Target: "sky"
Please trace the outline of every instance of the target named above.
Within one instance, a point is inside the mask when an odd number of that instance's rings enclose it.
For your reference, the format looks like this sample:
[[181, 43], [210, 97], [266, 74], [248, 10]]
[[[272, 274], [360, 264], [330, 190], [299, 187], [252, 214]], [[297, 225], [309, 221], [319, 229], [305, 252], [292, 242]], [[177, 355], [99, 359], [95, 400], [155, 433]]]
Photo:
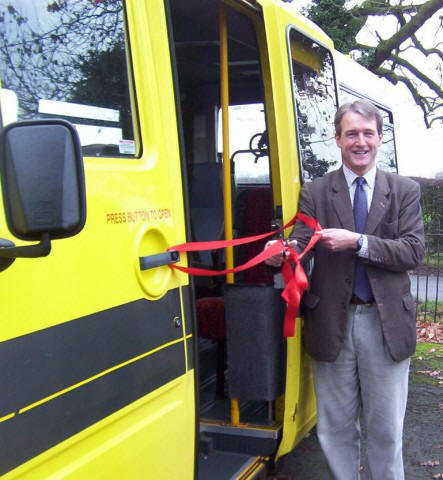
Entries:
[[433, 178], [439, 172], [443, 172], [443, 126], [435, 126], [426, 130], [421, 112], [410, 99], [407, 92], [405, 92], [404, 100], [399, 99], [395, 102], [394, 111], [395, 132], [399, 166], [399, 173], [403, 175]]

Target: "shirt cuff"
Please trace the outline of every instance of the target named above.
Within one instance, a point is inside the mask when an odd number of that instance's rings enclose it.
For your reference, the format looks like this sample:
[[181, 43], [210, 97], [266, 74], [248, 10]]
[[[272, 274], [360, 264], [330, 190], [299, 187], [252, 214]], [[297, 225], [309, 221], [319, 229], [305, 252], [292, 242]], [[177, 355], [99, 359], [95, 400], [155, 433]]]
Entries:
[[357, 253], [358, 256], [364, 258], [369, 258], [368, 243], [368, 239], [366, 235], [362, 235], [363, 239], [362, 246], [360, 249]]

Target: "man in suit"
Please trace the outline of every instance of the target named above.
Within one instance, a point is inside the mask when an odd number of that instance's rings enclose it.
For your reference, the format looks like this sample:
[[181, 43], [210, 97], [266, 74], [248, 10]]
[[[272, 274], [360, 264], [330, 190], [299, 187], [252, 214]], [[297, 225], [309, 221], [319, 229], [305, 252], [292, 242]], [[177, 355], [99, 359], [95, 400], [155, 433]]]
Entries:
[[[366, 100], [340, 106], [335, 118], [336, 142], [341, 151], [343, 165], [340, 169], [303, 186], [299, 210], [317, 219], [323, 227], [322, 236], [314, 251], [314, 266], [309, 288], [304, 297], [304, 344], [313, 361], [318, 417], [317, 434], [333, 478], [337, 480], [354, 480], [359, 478], [360, 460], [360, 433], [359, 416], [362, 409], [367, 431], [368, 478], [372, 480], [403, 480], [402, 435], [406, 405], [410, 356], [415, 351], [415, 304], [410, 292], [408, 272], [419, 264], [424, 254], [424, 240], [419, 185], [412, 180], [376, 169], [376, 152], [382, 140], [382, 119], [377, 109]], [[302, 251], [312, 233], [303, 224], [296, 224], [291, 235], [293, 246]], [[267, 263], [273, 266], [282, 265], [282, 254], [270, 259]]]

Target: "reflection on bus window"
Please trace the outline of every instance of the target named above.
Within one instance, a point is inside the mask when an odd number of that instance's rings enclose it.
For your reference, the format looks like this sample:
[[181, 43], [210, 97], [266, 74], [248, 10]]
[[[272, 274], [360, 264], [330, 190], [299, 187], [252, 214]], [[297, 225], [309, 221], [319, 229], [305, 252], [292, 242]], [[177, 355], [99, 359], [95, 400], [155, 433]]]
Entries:
[[32, 2], [28, 0], [0, 0], [0, 17], [2, 24], [0, 43], [1, 82], [3, 88], [14, 92], [18, 101], [17, 120], [41, 119], [55, 117], [64, 118], [77, 126], [84, 154], [97, 156], [120, 155], [136, 155], [126, 66], [125, 43], [122, 0], [104, 2], [73, 0], [66, 2]]
[[[394, 132], [393, 117], [392, 112], [376, 103], [372, 102], [378, 109], [383, 119], [383, 136], [382, 143], [377, 152], [377, 167], [383, 170], [396, 173], [397, 171], [397, 164], [395, 140]], [[341, 104], [351, 102], [364, 98], [370, 101], [372, 100], [357, 93], [348, 87], [341, 85], [340, 88], [340, 92]]]
[[289, 49], [292, 69], [293, 89], [301, 168], [304, 180], [310, 180], [325, 175], [326, 173], [339, 167], [341, 163], [339, 152], [336, 146], [334, 135], [334, 117], [337, 107], [337, 101], [332, 56], [328, 50], [292, 28], [289, 37]]
[[383, 138], [382, 145], [379, 147], [377, 155], [377, 166], [382, 169], [388, 171], [393, 172], [397, 172], [397, 166], [395, 145], [394, 130], [393, 126], [385, 123], [383, 127]]

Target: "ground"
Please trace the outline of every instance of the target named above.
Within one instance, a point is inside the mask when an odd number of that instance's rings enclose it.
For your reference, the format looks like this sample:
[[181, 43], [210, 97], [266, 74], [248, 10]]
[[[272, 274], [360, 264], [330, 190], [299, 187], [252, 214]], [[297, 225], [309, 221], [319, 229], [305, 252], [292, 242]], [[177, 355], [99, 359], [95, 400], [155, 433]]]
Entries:
[[[442, 430], [443, 404], [442, 392], [443, 388], [443, 375], [442, 371], [443, 345], [438, 343], [428, 343], [420, 342], [417, 347], [417, 351], [412, 360], [410, 374], [408, 403], [404, 431], [404, 451], [405, 479], [410, 480], [443, 479], [443, 440], [441, 434]], [[314, 430], [299, 444], [295, 450], [278, 461], [275, 470], [269, 475], [269, 479], [278, 480], [324, 480], [328, 479], [326, 463], [318, 443], [316, 435]], [[367, 480], [364, 463], [362, 469], [361, 480]]]

